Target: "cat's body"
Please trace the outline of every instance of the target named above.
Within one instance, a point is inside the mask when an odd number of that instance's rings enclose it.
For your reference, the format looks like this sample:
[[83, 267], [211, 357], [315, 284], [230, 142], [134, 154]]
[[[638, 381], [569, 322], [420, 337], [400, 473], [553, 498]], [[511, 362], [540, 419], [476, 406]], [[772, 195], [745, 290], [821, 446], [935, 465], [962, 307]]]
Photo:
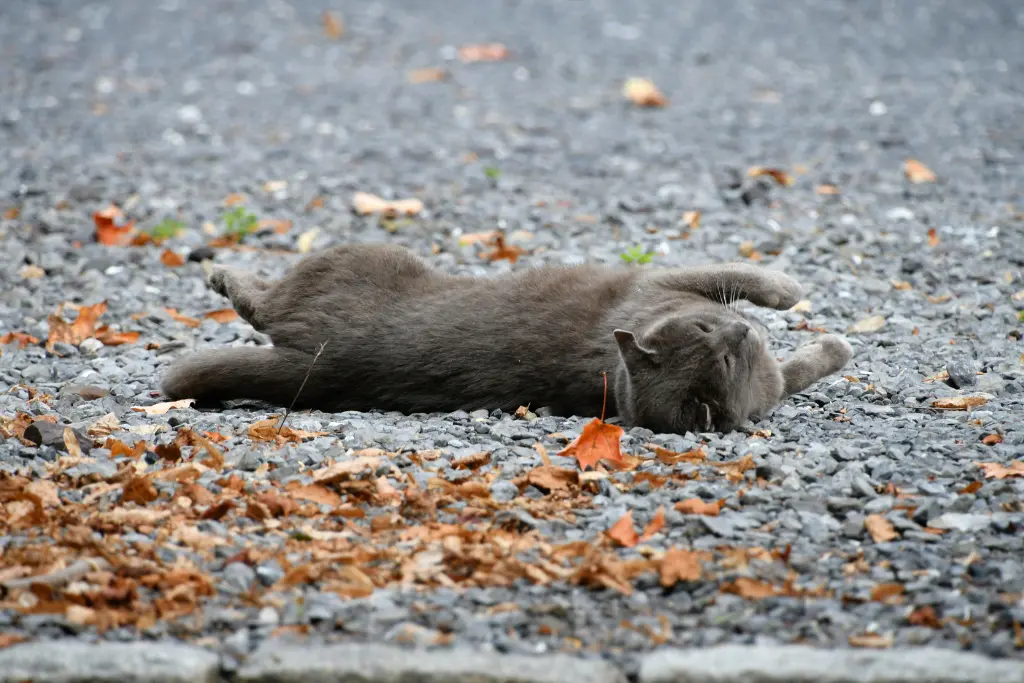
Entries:
[[800, 350], [790, 362], [780, 366], [768, 353], [763, 333], [725, 303], [741, 297], [772, 308], [790, 308], [800, 296], [800, 287], [784, 274], [742, 264], [690, 269], [644, 269], [591, 266], [538, 268], [492, 278], [457, 277], [438, 272], [403, 247], [346, 245], [305, 259], [274, 284], [229, 268], [216, 267], [210, 281], [256, 329], [269, 334], [274, 347], [235, 347], [201, 352], [177, 362], [162, 387], [170, 398], [193, 397], [205, 402], [249, 397], [288, 406], [298, 394], [297, 406], [333, 411], [383, 409], [409, 413], [544, 406], [556, 414], [596, 416], [602, 411], [605, 372], [608, 379], [608, 414], [661, 432], [734, 427], [750, 416], [764, 414], [783, 396], [843, 367], [851, 355], [847, 342], [830, 335]]

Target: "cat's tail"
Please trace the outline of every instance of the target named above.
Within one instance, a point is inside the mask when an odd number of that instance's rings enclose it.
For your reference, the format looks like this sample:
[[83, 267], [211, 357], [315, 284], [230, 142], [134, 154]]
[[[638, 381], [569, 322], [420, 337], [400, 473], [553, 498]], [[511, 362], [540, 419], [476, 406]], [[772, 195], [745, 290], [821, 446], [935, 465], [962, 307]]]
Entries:
[[[278, 405], [288, 406], [295, 399], [314, 357], [293, 349], [277, 347], [232, 347], [204, 351], [184, 357], [173, 365], [161, 384], [162, 393], [172, 400], [191, 398], [202, 404], [238, 399], [255, 399]], [[313, 398], [312, 388], [316, 379], [311, 376], [301, 396], [308, 401]]]

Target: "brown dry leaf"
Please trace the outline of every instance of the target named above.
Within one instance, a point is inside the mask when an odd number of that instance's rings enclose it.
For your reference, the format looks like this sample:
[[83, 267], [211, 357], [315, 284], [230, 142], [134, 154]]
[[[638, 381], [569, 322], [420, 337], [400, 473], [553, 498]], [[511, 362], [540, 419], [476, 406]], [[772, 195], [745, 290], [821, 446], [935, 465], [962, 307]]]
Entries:
[[639, 537], [635, 529], [631, 510], [626, 512], [606, 533], [613, 540], [623, 547], [635, 547], [639, 541]]
[[390, 218], [401, 216], [414, 216], [420, 213], [424, 207], [423, 202], [416, 198], [393, 200], [386, 200], [376, 195], [363, 192], [356, 192], [353, 196], [352, 203], [355, 210], [359, 215], [376, 214]]
[[996, 445], [1003, 442], [1003, 437], [999, 434], [994, 433], [986, 435], [982, 438], [982, 442], [984, 445], [991, 446]]
[[124, 486], [122, 497], [122, 502], [133, 502], [141, 506], [143, 506], [158, 499], [158, 493], [149, 478], [136, 476], [130, 479]]
[[382, 460], [378, 457], [365, 455], [338, 462], [320, 470], [313, 472], [313, 479], [315, 483], [327, 485], [338, 482], [370, 469], [376, 469]]
[[[216, 521], [222, 519], [231, 510], [236, 507], [236, 503], [230, 499], [224, 499], [209, 507], [201, 516], [202, 519]], [[198, 503], [201, 502], [194, 496], [188, 496]], [[203, 491], [207, 490], [200, 487], [196, 487]]]
[[891, 522], [883, 516], [879, 514], [872, 514], [867, 516], [864, 521], [864, 525], [874, 541], [877, 543], [887, 542], [895, 539], [899, 537]]
[[840, 190], [836, 185], [827, 183], [817, 185], [815, 189], [816, 194], [824, 196], [831, 196], [840, 195]]
[[340, 495], [334, 491], [322, 485], [316, 484], [308, 484], [310, 485], [299, 486], [289, 490], [289, 494], [297, 499], [310, 501], [319, 505], [324, 505], [335, 507], [341, 504], [342, 500]]
[[21, 211], [19, 207], [9, 207], [3, 212], [2, 217], [5, 220], [16, 220], [20, 215]]
[[758, 600], [776, 596], [782, 594], [782, 589], [774, 585], [764, 581], [747, 577], [739, 577], [732, 581], [722, 585], [720, 589], [722, 593], [727, 593], [734, 594], [746, 599]]
[[543, 465], [535, 468], [528, 473], [526, 479], [527, 483], [545, 491], [568, 490], [572, 486], [578, 486], [580, 481], [578, 471], [565, 469], [549, 465]]
[[455, 459], [452, 463], [452, 469], [463, 469], [476, 470], [491, 463], [491, 453], [488, 451], [483, 451], [472, 454]]
[[755, 468], [755, 464], [752, 455], [749, 454], [742, 457], [729, 461], [708, 463], [725, 472], [727, 479], [734, 482], [738, 482], [742, 480], [745, 472]]
[[200, 325], [200, 321], [195, 318], [181, 314], [177, 310], [173, 308], [164, 307], [165, 312], [173, 319], [191, 328], [195, 328]]
[[705, 452], [699, 448], [688, 451], [684, 453], [678, 453], [654, 444], [647, 444], [646, 447], [654, 452], [658, 460], [662, 463], [668, 465], [672, 465], [679, 462], [700, 463], [705, 462], [707, 458]]
[[409, 84], [420, 84], [430, 82], [437, 82], [447, 80], [449, 73], [446, 69], [433, 67], [410, 70], [407, 74], [406, 79]]
[[937, 178], [936, 174], [921, 162], [914, 159], [907, 159], [904, 163], [904, 171], [907, 178], [911, 183], [918, 184], [935, 182]]
[[847, 333], [852, 334], [863, 334], [875, 332], [879, 330], [885, 325], [886, 321], [885, 317], [880, 315], [875, 315], [859, 321], [847, 328]]
[[907, 291], [912, 290], [912, 286], [909, 282], [898, 280], [891, 280], [891, 284], [893, 289], [901, 291]]
[[744, 241], [739, 245], [738, 252], [743, 257], [755, 261], [760, 261], [762, 257], [761, 253], [756, 250], [755, 245], [752, 241]]
[[274, 233], [280, 235], [286, 234], [291, 229], [293, 224], [291, 220], [283, 219], [263, 219], [257, 222], [257, 229], [262, 231], [269, 229]]
[[645, 542], [658, 533], [665, 527], [666, 521], [665, 523], [664, 509], [660, 505], [654, 516], [642, 532], [639, 539], [641, 542]]
[[589, 423], [585, 425], [580, 435], [557, 454], [564, 456], [575, 456], [582, 470], [588, 468], [596, 469], [598, 463], [603, 460], [617, 466], [626, 464], [620, 451], [620, 439], [624, 433], [623, 428], [603, 422], [600, 418], [595, 418]]
[[82, 451], [76, 435], [71, 427], [68, 426], [63, 429], [63, 439], [66, 451], [73, 458], [79, 459], [83, 457]]
[[670, 103], [665, 96], [650, 79], [634, 77], [626, 80], [623, 86], [623, 96], [636, 106], [644, 108], [661, 108], [666, 106]]
[[898, 583], [883, 583], [873, 586], [871, 593], [871, 600], [888, 604], [901, 604], [903, 600], [904, 588], [902, 584]]
[[206, 319], [211, 319], [219, 323], [227, 323], [237, 320], [239, 317], [238, 313], [232, 308], [225, 309], [220, 309], [208, 312], [202, 316]]
[[172, 513], [168, 510], [156, 510], [148, 508], [116, 508], [111, 510], [97, 513], [96, 517], [98, 521], [110, 524], [136, 527], [143, 526], [151, 526], [168, 518]]
[[39, 343], [39, 339], [26, 333], [18, 332], [10, 332], [0, 336], [0, 346], [1, 346], [13, 343], [17, 343], [19, 348], [23, 349], [29, 345]]
[[699, 552], [678, 548], [670, 548], [662, 557], [659, 570], [661, 586], [670, 587], [681, 581], [695, 581], [701, 578], [702, 570], [701, 561], [707, 555]]
[[970, 483], [958, 491], [958, 493], [963, 495], [970, 494], [974, 494], [982, 488], [984, 484], [982, 481], [975, 481]]
[[937, 232], [935, 228], [930, 228], [927, 233], [928, 237], [928, 241], [929, 247], [934, 248], [940, 243], [940, 239]]
[[987, 398], [980, 396], [955, 396], [953, 397], [941, 398], [932, 401], [932, 407], [943, 410], [961, 410], [968, 411], [973, 408], [987, 403]]
[[942, 629], [942, 624], [932, 606], [922, 606], [915, 609], [908, 617], [908, 623], [915, 626], [921, 626], [934, 629]]
[[57, 486], [53, 481], [44, 479], [37, 479], [25, 485], [24, 490], [29, 493], [36, 495], [44, 507], [59, 507], [61, 503], [59, 497], [59, 490]]
[[1024, 477], [1024, 460], [1018, 460], [1010, 463], [1008, 467], [996, 462], [975, 462], [984, 472], [986, 478], [1003, 479], [1014, 477]]
[[227, 195], [223, 201], [224, 206], [229, 207], [244, 204], [247, 200], [246, 195], [239, 193], [232, 193]]
[[44, 277], [46, 275], [46, 271], [38, 265], [30, 264], [31, 265], [26, 265], [19, 269], [18, 274], [24, 279], [36, 279]]
[[99, 437], [108, 436], [114, 432], [122, 429], [114, 413], [107, 413], [92, 423], [87, 428], [87, 434], [91, 436], [95, 436]]
[[460, 235], [458, 240], [460, 246], [467, 246], [480, 243], [487, 243], [492, 242], [499, 233], [498, 231], [489, 231], [487, 232], [467, 233]]
[[486, 260], [491, 262], [499, 260], [508, 260], [514, 263], [527, 251], [518, 246], [507, 244], [502, 233], [496, 232], [489, 244], [491, 250], [481, 253], [481, 257]]
[[106, 346], [117, 346], [125, 344], [129, 344], [137, 342], [140, 336], [140, 332], [136, 331], [118, 331], [112, 330], [107, 326], [103, 326], [96, 330], [95, 338]]
[[710, 503], [705, 502], [699, 498], [689, 498], [678, 502], [675, 506], [675, 510], [683, 514], [692, 514], [708, 516], [718, 516], [725, 503], [725, 499]]
[[142, 412], [148, 415], [163, 415], [172, 410], [188, 409], [196, 400], [190, 398], [188, 399], [183, 399], [167, 402], [162, 402], [148, 406], [133, 406], [131, 409], [136, 412]]
[[65, 304], [60, 305], [56, 313], [49, 316], [48, 320], [50, 328], [46, 348], [52, 352], [55, 343], [67, 343], [76, 346], [86, 339], [95, 336], [98, 319], [107, 310], [107, 303], [104, 301], [93, 305], [79, 307], [77, 317], [73, 323], [68, 323], [62, 316], [63, 309]]
[[163, 251], [160, 256], [160, 260], [163, 265], [174, 268], [183, 266], [185, 263], [185, 259], [178, 253], [168, 248]]
[[104, 448], [110, 450], [112, 458], [126, 456], [135, 459], [139, 458], [146, 451], [147, 443], [143, 440], [137, 441], [133, 446], [129, 446], [120, 440], [108, 438], [104, 444]]
[[507, 59], [510, 54], [506, 46], [500, 43], [485, 43], [483, 44], [470, 44], [462, 46], [458, 49], [458, 57], [464, 63], [471, 63], [485, 61], [501, 61]]
[[770, 177], [779, 185], [787, 187], [794, 185], [794, 180], [791, 175], [780, 169], [774, 168], [769, 168], [758, 166], [754, 166], [748, 169], [747, 174], [750, 177], [759, 177], [766, 176]]
[[272, 441], [282, 445], [288, 442], [298, 443], [304, 440], [327, 435], [329, 432], [312, 432], [292, 428], [286, 425], [279, 428], [281, 420], [275, 417], [267, 419], [254, 423], [248, 429], [248, 437], [254, 441]]
[[869, 633], [863, 634], [856, 634], [848, 636], [848, 644], [855, 647], [878, 649], [886, 649], [891, 647], [894, 641], [892, 637], [879, 634]]
[[108, 207], [94, 213], [94, 221], [96, 229], [96, 238], [99, 243], [108, 246], [117, 246], [122, 247], [130, 245], [135, 235], [134, 220], [130, 220], [120, 226], [116, 224], [116, 220], [125, 217], [120, 208], [111, 203]]
[[338, 40], [344, 35], [345, 31], [344, 23], [338, 15], [330, 11], [325, 10], [322, 14], [322, 18], [323, 28], [325, 36], [333, 40]]

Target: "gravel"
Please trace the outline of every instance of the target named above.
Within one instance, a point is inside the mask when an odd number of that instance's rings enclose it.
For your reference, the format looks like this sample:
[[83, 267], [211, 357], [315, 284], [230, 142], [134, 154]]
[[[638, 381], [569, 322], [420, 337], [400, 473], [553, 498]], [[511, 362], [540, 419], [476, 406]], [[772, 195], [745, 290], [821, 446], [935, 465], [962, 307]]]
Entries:
[[[4, 3], [0, 36], [8, 51], [0, 81], [0, 239], [11, 267], [0, 268], [0, 334], [23, 333], [39, 341], [0, 345], [0, 429], [21, 433], [1, 441], [0, 642], [13, 654], [41, 644], [188, 644], [218, 658], [198, 660], [196, 676], [249, 675], [248, 658], [265, 647], [372, 644], [533, 657], [558, 655], [643, 679], [648, 654], [663, 649], [802, 646], [895, 670], [919, 647], [1012, 668], [1024, 660], [1024, 477], [1010, 469], [1023, 460], [1024, 165], [1021, 14], [1013, 2], [933, 3], [926, 8], [834, 1], [749, 10], [715, 3], [481, 3], [459, 0], [439, 14], [407, 0], [344, 7], [342, 38], [324, 36], [319, 8], [307, 4], [166, 2], [157, 9], [124, 0], [80, 2]], [[183, 407], [155, 415], [135, 410], [158, 403], [158, 380], [173, 359], [197, 347], [267, 343], [243, 322], [205, 317], [228, 304], [202, 284], [210, 260], [278, 276], [299, 258], [298, 248], [359, 242], [404, 243], [447, 272], [486, 275], [548, 263], [614, 262], [634, 244], [652, 252], [652, 267], [750, 259], [790, 272], [805, 285], [809, 304], [787, 312], [758, 311], [782, 357], [821, 331], [847, 333], [856, 353], [850, 366], [735, 433], [667, 435], [632, 429], [621, 442], [637, 467], [563, 488], [538, 474], [544, 450], [555, 468], [576, 467], [558, 452], [590, 419], [478, 412], [432, 415], [299, 413], [287, 418], [295, 439], [259, 440], [248, 429], [281, 412], [243, 401], [219, 412]], [[113, 201], [144, 231], [173, 218], [185, 229], [161, 245], [113, 247], [96, 244], [93, 214]], [[112, 346], [92, 337], [45, 346], [58, 305], [102, 303], [108, 333], [139, 332], [138, 340]], [[232, 194], [266, 224], [235, 247], [209, 245]], [[395, 220], [354, 214], [350, 199], [356, 191], [425, 201], [419, 217]], [[486, 260], [464, 237], [497, 229], [528, 252], [516, 262]], [[620, 96], [623, 80], [649, 76], [671, 101], [665, 109], [636, 109]], [[605, 533], [628, 511], [640, 533], [662, 510], [666, 526], [633, 548], [617, 547]], [[670, 549], [702, 553], [699, 577], [662, 582]], [[457, 47], [496, 40], [509, 46], [504, 62], [462, 63]], [[915, 158], [936, 172], [936, 182], [910, 183], [902, 167]], [[675, 505], [690, 498], [722, 505], [716, 516], [684, 514]], [[663, 462], [654, 445], [679, 453], [701, 448], [707, 462]], [[443, 66], [447, 81], [409, 84], [408, 70]], [[746, 175], [755, 165], [786, 170], [792, 186]], [[145, 453], [111, 453], [108, 436], [127, 445], [146, 441]], [[970, 411], [940, 408], [963, 396], [975, 399]], [[188, 434], [210, 437], [223, 465]], [[734, 473], [718, 465], [750, 456], [750, 467]], [[31, 575], [49, 587], [10, 588]], [[806, 676], [828, 670], [809, 654]], [[355, 474], [330, 474], [356, 461]], [[682, 216], [700, 210], [699, 228]], [[168, 248], [185, 263], [168, 266]]]

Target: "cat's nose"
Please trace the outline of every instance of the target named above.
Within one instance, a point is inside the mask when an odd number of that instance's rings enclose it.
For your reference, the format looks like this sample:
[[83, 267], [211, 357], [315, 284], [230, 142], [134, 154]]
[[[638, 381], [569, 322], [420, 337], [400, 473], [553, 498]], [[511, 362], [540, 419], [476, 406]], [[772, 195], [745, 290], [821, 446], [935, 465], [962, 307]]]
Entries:
[[743, 341], [752, 330], [752, 327], [747, 323], [743, 321], [734, 321], [727, 324], [722, 330], [722, 338], [730, 345], [734, 345]]

